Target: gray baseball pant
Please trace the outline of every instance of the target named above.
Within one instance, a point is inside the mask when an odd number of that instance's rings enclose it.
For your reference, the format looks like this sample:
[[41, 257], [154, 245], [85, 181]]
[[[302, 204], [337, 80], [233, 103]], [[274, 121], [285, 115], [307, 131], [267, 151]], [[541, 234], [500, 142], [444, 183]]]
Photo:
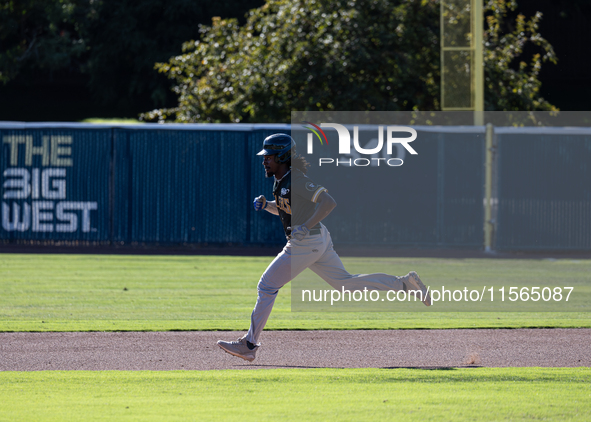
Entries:
[[284, 248], [271, 263], [261, 277], [257, 286], [258, 294], [257, 302], [251, 315], [251, 322], [249, 330], [246, 336], [247, 341], [256, 344], [273, 308], [274, 302], [280, 288], [286, 284], [307, 268], [309, 268], [335, 289], [339, 290], [343, 288], [352, 292], [365, 288], [369, 290], [394, 291], [403, 290], [404, 286], [399, 277], [382, 273], [353, 275], [347, 272], [339, 256], [334, 250], [330, 234], [324, 225], [321, 225], [321, 233], [317, 235], [310, 235], [302, 240], [290, 239]]

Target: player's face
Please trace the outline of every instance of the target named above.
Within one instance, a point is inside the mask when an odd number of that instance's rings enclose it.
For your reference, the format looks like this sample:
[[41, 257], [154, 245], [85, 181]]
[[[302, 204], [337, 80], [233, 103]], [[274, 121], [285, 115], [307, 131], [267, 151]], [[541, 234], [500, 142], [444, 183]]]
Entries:
[[276, 162], [275, 159], [276, 155], [266, 155], [268, 156], [264, 156], [263, 163], [265, 170], [266, 177], [270, 177], [274, 176], [279, 169], [279, 167], [280, 163]]

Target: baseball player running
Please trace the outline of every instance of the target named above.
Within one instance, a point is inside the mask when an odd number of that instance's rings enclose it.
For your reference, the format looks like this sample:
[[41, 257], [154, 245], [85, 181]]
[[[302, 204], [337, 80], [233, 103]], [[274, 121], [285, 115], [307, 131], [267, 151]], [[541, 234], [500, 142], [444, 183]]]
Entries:
[[[275, 134], [266, 138], [263, 143], [263, 149], [256, 155], [262, 155], [266, 178], [274, 177], [273, 194], [275, 201], [267, 201], [263, 195], [254, 199], [254, 207], [256, 211], [264, 210], [280, 217], [288, 241], [284, 248], [267, 268], [257, 284], [258, 298], [251, 316], [251, 323], [248, 333], [236, 341], [217, 341], [218, 346], [228, 353], [252, 362], [260, 345], [259, 338], [271, 312], [278, 290], [307, 268], [311, 269], [335, 289], [355, 291], [365, 288], [369, 290], [403, 290], [418, 297], [427, 306], [431, 306], [431, 299], [428, 290], [414, 271], [402, 277], [380, 273], [374, 274], [352, 275], [346, 271], [338, 255], [334, 250], [330, 235], [327, 229], [321, 222], [336, 206], [336, 202], [328, 193], [326, 188], [316, 184], [306, 176], [308, 164], [304, 157], [296, 155], [296, 144], [292, 137], [286, 134]], [[292, 208], [294, 195], [298, 195], [297, 207]]]

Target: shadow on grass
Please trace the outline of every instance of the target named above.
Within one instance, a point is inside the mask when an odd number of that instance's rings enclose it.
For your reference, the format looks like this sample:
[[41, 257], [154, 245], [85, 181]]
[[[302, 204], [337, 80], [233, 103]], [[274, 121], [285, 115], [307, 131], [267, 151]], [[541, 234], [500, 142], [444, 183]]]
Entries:
[[[455, 367], [447, 366], [403, 366], [381, 367], [375, 369], [387, 369], [385, 370], [404, 369], [429, 370], [451, 371], [459, 369], [484, 368], [483, 366], [475, 365], [468, 365], [464, 366], [453, 366]], [[236, 366], [252, 368], [265, 368], [288, 369], [364, 369], [362, 368], [336, 367], [318, 366], [309, 366], [287, 365], [276, 365], [254, 364], [245, 364], [241, 365], [234, 365]]]
[[379, 369], [408, 369], [429, 370], [435, 370], [448, 371], [460, 369], [479, 368], [483, 368], [483, 366], [475, 365], [466, 365], [464, 366], [452, 366], [454, 367], [448, 366], [403, 366], [383, 367]]

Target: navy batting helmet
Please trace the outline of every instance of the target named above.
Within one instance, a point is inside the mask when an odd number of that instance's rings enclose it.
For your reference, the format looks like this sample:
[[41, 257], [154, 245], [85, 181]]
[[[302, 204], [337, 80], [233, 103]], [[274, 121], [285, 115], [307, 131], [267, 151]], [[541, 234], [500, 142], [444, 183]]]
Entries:
[[256, 155], [272, 155], [277, 154], [276, 161], [283, 163], [289, 161], [295, 154], [296, 144], [292, 137], [286, 134], [279, 133], [271, 135], [263, 141], [263, 149]]

